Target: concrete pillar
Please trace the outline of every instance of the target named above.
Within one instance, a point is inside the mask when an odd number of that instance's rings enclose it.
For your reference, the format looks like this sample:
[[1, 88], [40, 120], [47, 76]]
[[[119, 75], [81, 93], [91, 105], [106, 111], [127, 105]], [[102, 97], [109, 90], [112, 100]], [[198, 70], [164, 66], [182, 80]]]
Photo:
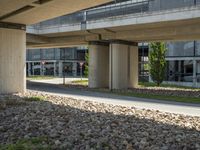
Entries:
[[63, 62], [61, 61], [59, 61], [59, 77], [62, 77], [63, 75]]
[[196, 86], [197, 84], [197, 61], [195, 60], [193, 60], [193, 85]]
[[0, 28], [0, 94], [5, 93], [14, 93], [19, 92], [24, 93], [26, 88], [26, 32], [23, 30], [18, 29], [14, 29]]
[[136, 43], [132, 43], [123, 41], [115, 41], [117, 42], [112, 42], [110, 45], [110, 73], [109, 78], [110, 76], [109, 83], [109, 88], [112, 89], [122, 89], [133, 88], [137, 86], [138, 84], [138, 48]]
[[91, 42], [89, 46], [89, 87], [92, 88], [97, 88], [108, 87], [109, 85], [109, 45], [108, 43], [98, 42]]

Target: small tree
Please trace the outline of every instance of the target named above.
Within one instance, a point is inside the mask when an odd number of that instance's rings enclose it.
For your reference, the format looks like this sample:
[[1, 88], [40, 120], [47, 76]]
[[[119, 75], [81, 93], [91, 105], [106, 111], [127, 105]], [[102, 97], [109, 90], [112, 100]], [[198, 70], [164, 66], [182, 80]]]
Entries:
[[160, 86], [160, 85], [163, 81], [165, 77], [166, 63], [165, 57], [166, 51], [167, 50], [165, 44], [162, 42], [154, 42], [150, 44], [150, 48], [149, 61], [150, 73], [152, 80], [158, 85], [156, 86]]
[[88, 51], [85, 55], [85, 62], [86, 60], [85, 67], [84, 74], [87, 78], [88, 77], [89, 67], [89, 55]]

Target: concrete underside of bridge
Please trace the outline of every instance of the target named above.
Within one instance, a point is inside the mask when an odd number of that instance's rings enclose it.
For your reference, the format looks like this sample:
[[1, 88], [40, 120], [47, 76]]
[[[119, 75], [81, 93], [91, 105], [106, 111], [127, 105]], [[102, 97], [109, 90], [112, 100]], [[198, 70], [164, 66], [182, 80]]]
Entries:
[[37, 31], [38, 37], [42, 36], [42, 40], [36, 41], [37, 37], [33, 37], [30, 33], [27, 37], [31, 37], [27, 39], [27, 46], [30, 48], [44, 47], [45, 48], [52, 47], [61, 45], [62, 46], [72, 46], [77, 45], [86, 44], [90, 41], [96, 41], [123, 40], [136, 42], [151, 41], [166, 41], [189, 40], [200, 40], [200, 6], [196, 7], [191, 7], [179, 9], [167, 10], [149, 13], [131, 15], [125, 16], [121, 16], [112, 18], [108, 18], [92, 21], [87, 21], [86, 29], [82, 30], [81, 24], [73, 26], [68, 26], [64, 27], [60, 26], [51, 28], [51, 30], [43, 28]]
[[118, 40], [122, 40], [135, 42], [166, 41], [173, 41], [196, 40], [200, 40], [200, 17], [195, 19], [173, 21], [154, 23], [143, 24], [114, 27], [105, 28], [88, 30], [77, 31], [57, 33], [53, 34], [35, 35], [31, 34], [27, 34], [27, 48], [41, 48], [62, 47], [72, 47], [72, 46], [88, 44], [88, 42], [93, 41], [103, 41]]
[[113, 1], [111, 0], [61, 0], [1, 0], [0, 3], [0, 20], [1, 22], [5, 22], [23, 24], [33, 24], [46, 20], [60, 16], [72, 13], [76, 11], [103, 4], [109, 2]]

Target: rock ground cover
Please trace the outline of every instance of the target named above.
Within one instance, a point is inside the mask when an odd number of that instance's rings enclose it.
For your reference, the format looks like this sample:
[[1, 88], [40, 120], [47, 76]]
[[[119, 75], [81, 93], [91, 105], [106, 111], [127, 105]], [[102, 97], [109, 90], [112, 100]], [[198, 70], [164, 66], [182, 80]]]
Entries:
[[[40, 92], [33, 92], [28, 91], [25, 95], [4, 96], [0, 96], [0, 109], [0, 143], [3, 150], [6, 144], [10, 144], [25, 140], [32, 140], [31, 145], [38, 144], [38, 142], [34, 142], [33, 138], [37, 138], [41, 139], [40, 144], [44, 149], [48, 147], [48, 149], [73, 149], [77, 150], [94, 149], [112, 149], [143, 150], [147, 149], [156, 150], [180, 150], [200, 150], [200, 117], [195, 117], [173, 114], [150, 110], [142, 110], [131, 107], [116, 106], [107, 104], [86, 101], [57, 96], [48, 95]], [[10, 103], [6, 102], [11, 99]], [[35, 98], [39, 96], [39, 100]]]

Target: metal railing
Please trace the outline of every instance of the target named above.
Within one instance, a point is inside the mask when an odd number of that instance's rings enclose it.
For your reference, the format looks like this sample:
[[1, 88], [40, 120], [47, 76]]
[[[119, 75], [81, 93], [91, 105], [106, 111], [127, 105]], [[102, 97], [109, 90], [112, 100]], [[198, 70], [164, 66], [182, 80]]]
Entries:
[[[99, 20], [110, 18], [118, 17], [122, 17], [126, 15], [141, 15], [145, 13], [160, 12], [160, 11], [169, 10], [180, 8], [182, 8], [200, 6], [200, 0], [130, 0], [132, 1], [128, 1], [120, 3], [104, 6], [97, 8], [81, 11], [68, 15], [67, 15], [53, 19], [36, 24], [37, 25], [28, 26], [28, 29], [32, 29], [39, 30], [46, 29], [57, 28], [60, 26], [64, 27], [73, 26], [80, 26], [80, 29], [84, 30], [85, 29], [86, 29], [87, 22], [96, 22]], [[81, 26], [84, 25], [84, 27]]]

